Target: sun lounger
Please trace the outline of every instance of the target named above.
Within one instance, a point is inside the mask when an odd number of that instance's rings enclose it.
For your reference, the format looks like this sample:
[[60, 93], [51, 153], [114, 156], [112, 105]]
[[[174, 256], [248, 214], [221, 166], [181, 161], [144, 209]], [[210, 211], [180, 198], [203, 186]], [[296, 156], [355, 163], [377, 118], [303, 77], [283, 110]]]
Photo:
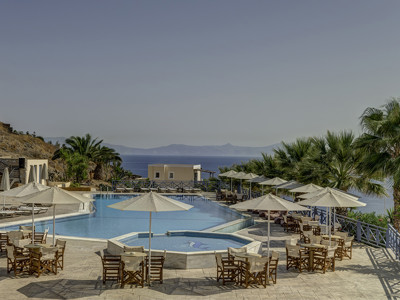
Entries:
[[167, 189], [165, 188], [159, 188], [159, 192], [162, 193], [166, 193]]
[[115, 189], [117, 193], [123, 193], [125, 190], [125, 188], [118, 187]]
[[148, 192], [151, 190], [148, 188], [140, 188], [140, 191], [143, 192]]
[[150, 191], [155, 192], [159, 191], [158, 190], [158, 188], [150, 188]]
[[16, 216], [17, 212], [13, 210], [0, 210], [0, 217], [12, 217]]
[[174, 188], [167, 188], [167, 192], [170, 193], [175, 193], [178, 191]]
[[132, 192], [135, 190], [132, 188], [125, 188], [125, 191], [128, 192]]
[[187, 193], [191, 193], [192, 189], [190, 188], [183, 188], [183, 192]]

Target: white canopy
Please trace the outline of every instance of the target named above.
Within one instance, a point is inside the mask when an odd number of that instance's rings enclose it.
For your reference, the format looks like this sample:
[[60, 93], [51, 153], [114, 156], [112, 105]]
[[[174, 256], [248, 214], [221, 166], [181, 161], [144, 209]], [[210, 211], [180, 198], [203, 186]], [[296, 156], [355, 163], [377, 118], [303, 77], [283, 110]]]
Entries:
[[323, 189], [323, 188], [319, 186], [312, 183], [299, 187], [289, 190], [289, 192], [298, 193], [310, 193]]
[[282, 184], [286, 182], [287, 182], [287, 181], [278, 177], [277, 177], [270, 179], [263, 182], [258, 183], [261, 185], [267, 185], [274, 186]]
[[301, 195], [298, 196], [298, 198], [307, 199], [313, 198], [317, 196], [325, 194], [326, 192], [330, 192], [334, 194], [349, 198], [349, 199], [353, 200], [357, 200], [360, 198], [353, 195], [351, 195], [343, 191], [327, 187], [314, 191], [314, 192]]
[[[69, 204], [77, 204], [86, 203], [94, 200], [91, 198], [85, 197], [79, 194], [71, 192], [61, 189], [57, 187], [51, 187], [35, 193], [17, 199], [23, 203], [32, 204], [32, 211], [34, 204], [45, 204], [53, 206], [53, 245], [55, 245], [55, 206], [60, 204], [64, 205]], [[34, 227], [34, 224], [31, 225]]]
[[22, 197], [45, 190], [50, 188], [50, 187], [40, 184], [36, 182], [31, 182], [30, 183], [8, 190], [10, 191], [5, 191], [0, 193], [1, 196], [16, 197]]
[[327, 188], [324, 192], [322, 192], [315, 196], [299, 202], [297, 203], [301, 205], [311, 206], [334, 207], [359, 207], [366, 206], [366, 204], [362, 202], [355, 200], [345, 193], [341, 193], [331, 189]]
[[[191, 209], [193, 206], [181, 202], [162, 195], [154, 192], [150, 192], [145, 194], [122, 201], [108, 206], [108, 207], [125, 211], [148, 211], [150, 215], [149, 226], [149, 263], [148, 270], [152, 269], [151, 268], [151, 232], [152, 212], [173, 211], [182, 211]], [[147, 272], [148, 276], [148, 281], [150, 285], [150, 272]]]
[[233, 170], [229, 170], [229, 171], [222, 173], [221, 173], [217, 176], [222, 177], [232, 177], [232, 176], [237, 174], [239, 172], [237, 172]]

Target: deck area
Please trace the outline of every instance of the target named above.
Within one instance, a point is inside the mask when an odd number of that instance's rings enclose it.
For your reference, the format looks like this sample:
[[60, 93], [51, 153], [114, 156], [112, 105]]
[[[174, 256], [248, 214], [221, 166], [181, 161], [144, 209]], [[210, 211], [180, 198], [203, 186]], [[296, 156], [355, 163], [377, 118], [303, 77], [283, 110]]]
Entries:
[[[216, 281], [216, 268], [189, 270], [182, 270], [164, 269], [164, 280], [163, 284], [154, 283], [152, 287], [139, 288], [126, 286], [123, 290], [117, 284], [109, 282], [103, 286], [101, 279], [102, 268], [100, 258], [96, 252], [106, 247], [106, 243], [68, 240], [66, 250], [66, 267], [57, 275], [43, 274], [38, 278], [26, 275], [16, 278], [6, 273], [6, 258], [4, 252], [0, 257], [0, 293], [3, 299], [77, 299], [81, 298], [98, 299], [190, 299], [198, 298], [205, 299], [346, 299], [400, 299], [400, 263], [395, 261], [386, 249], [370, 247], [355, 243], [352, 260], [346, 259], [337, 262], [335, 272], [327, 272], [326, 274], [305, 272], [300, 274], [294, 270], [286, 271], [284, 241], [291, 236], [283, 232], [282, 226], [272, 224], [271, 248], [280, 252], [280, 258], [277, 284], [268, 286], [264, 288], [254, 286], [247, 289], [233, 285], [224, 286]], [[267, 241], [266, 222], [238, 232], [261, 241]]]

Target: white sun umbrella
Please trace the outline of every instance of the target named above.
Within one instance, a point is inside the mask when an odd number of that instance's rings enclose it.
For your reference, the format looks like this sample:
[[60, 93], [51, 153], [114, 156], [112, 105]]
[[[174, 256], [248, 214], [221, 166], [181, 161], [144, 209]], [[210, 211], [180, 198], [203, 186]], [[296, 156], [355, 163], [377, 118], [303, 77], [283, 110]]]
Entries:
[[230, 178], [230, 183], [231, 191], [232, 193], [232, 180], [233, 176], [237, 174], [239, 172], [237, 172], [233, 170], [229, 170], [229, 171], [222, 173], [217, 176], [222, 177], [226, 177]]
[[48, 173], [48, 169], [47, 164], [43, 164], [42, 170], [41, 173], [41, 179], [46, 181], [44, 182], [47, 183], [48, 178], [49, 180]]
[[56, 205], [60, 205], [77, 204], [87, 203], [93, 201], [93, 199], [83, 196], [80, 194], [67, 191], [57, 187], [51, 187], [36, 193], [29, 195], [23, 197], [19, 199], [22, 203], [31, 204], [34, 206], [34, 204], [44, 204], [53, 206], [53, 245], [55, 245], [55, 211]]
[[329, 234], [329, 241], [331, 244], [331, 230], [330, 209], [333, 207], [362, 207], [367, 205], [362, 202], [355, 200], [359, 198], [357, 198], [342, 192], [330, 188], [326, 188], [316, 192], [318, 194], [312, 197], [297, 203], [301, 205], [312, 206], [316, 206], [327, 207], [328, 211], [327, 223], [327, 227]]
[[[232, 208], [246, 210], [246, 209], [263, 210], [268, 210], [268, 238], [267, 247], [268, 251], [267, 252], [269, 257], [270, 245], [270, 210], [285, 211], [302, 211], [309, 210], [300, 205], [290, 201], [281, 198], [270, 193], [269, 194], [230, 206]], [[267, 271], [269, 275], [269, 268]]]
[[30, 182], [37, 182], [37, 179], [35, 170], [34, 165], [33, 167], [31, 164], [30, 169], [28, 180], [28, 184]]
[[321, 187], [312, 183], [305, 185], [289, 190], [289, 192], [296, 193], [310, 193], [323, 189], [323, 187]]
[[240, 179], [240, 191], [242, 194], [242, 179], [241, 177], [245, 175], [246, 175], [246, 173], [241, 171], [242, 172], [239, 172], [231, 176], [232, 178], [236, 179]]
[[150, 192], [145, 194], [122, 201], [108, 206], [108, 207], [124, 211], [144, 211], [149, 212], [150, 216], [149, 225], [149, 252], [148, 281], [150, 285], [151, 256], [151, 234], [152, 212], [175, 211], [182, 211], [191, 209], [193, 206], [181, 202], [162, 195], [155, 192]]
[[[274, 178], [267, 180], [263, 182], [259, 183], [260, 185], [277, 186], [287, 182], [287, 181], [278, 177], [274, 177]], [[276, 190], [276, 195], [277, 193], [277, 188]]]
[[[6, 167], [3, 172], [2, 179], [0, 184], [0, 188], [1, 190], [6, 191], [10, 190], [10, 185], [9, 174], [8, 167]], [[5, 206], [5, 196], [3, 196], [3, 210]]]
[[260, 176], [253, 173], [247, 173], [245, 174], [239, 177], [241, 178], [239, 179], [248, 180], [250, 184], [250, 199], [252, 198], [251, 195], [251, 182], [252, 184], [251, 180]]

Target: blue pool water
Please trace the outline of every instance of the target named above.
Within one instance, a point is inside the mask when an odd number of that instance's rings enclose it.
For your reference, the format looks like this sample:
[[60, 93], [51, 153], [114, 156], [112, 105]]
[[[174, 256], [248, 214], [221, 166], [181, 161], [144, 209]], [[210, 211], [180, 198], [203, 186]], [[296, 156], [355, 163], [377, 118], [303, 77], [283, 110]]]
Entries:
[[[178, 233], [180, 234], [166, 235], [153, 235], [151, 242], [151, 248], [154, 250], [162, 250], [166, 249], [170, 251], [190, 252], [224, 250], [228, 247], [242, 247], [250, 242], [233, 236], [225, 235], [218, 235], [206, 233], [199, 234], [195, 233]], [[139, 234], [119, 241], [129, 246], [140, 246], [144, 245], [148, 246], [148, 234]]]
[[[97, 207], [95, 213], [89, 215], [56, 219], [56, 234], [70, 236], [98, 238], [103, 238], [107, 239], [111, 238], [132, 232], [148, 232], [149, 228], [149, 212], [124, 211], [108, 208], [107, 206], [130, 198], [133, 195], [96, 195], [94, 205]], [[202, 230], [244, 217], [238, 213], [222, 206], [203, 197], [195, 196], [168, 196], [174, 199], [195, 206], [187, 211], [161, 212], [152, 214], [152, 233], [164, 233], [170, 230]], [[34, 222], [38, 231], [44, 231], [45, 228], [49, 228], [49, 232], [52, 233], [52, 220], [48, 221]], [[6, 230], [15, 230], [20, 226], [11, 226], [1, 229]]]

